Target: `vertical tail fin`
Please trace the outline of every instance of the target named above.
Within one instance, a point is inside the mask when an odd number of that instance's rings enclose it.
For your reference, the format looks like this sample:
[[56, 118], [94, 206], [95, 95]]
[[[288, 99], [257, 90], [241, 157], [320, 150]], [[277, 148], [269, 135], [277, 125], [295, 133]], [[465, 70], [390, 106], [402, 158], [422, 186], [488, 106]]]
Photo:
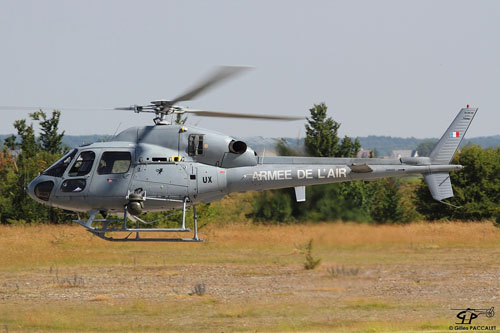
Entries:
[[[449, 164], [458, 148], [478, 109], [466, 107], [460, 110], [460, 111], [452, 123], [436, 145], [430, 155], [431, 164], [440, 164], [445, 165]], [[432, 173], [424, 174], [424, 179], [428, 186], [432, 196], [436, 200], [445, 203], [441, 200], [448, 198], [453, 197], [453, 192], [449, 172], [438, 172], [436, 173]]]
[[452, 123], [434, 148], [430, 155], [432, 165], [433, 164], [447, 164], [451, 161], [463, 138], [478, 109], [479, 108], [471, 108], [467, 107], [460, 110], [460, 111]]

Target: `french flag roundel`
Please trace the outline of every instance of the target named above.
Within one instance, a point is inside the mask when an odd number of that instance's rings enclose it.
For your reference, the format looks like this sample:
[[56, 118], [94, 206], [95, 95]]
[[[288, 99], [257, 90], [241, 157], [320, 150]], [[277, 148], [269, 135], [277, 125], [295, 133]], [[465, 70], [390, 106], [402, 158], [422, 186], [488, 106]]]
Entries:
[[450, 137], [455, 138], [455, 137], [459, 137], [460, 135], [458, 131], [454, 131], [450, 133]]

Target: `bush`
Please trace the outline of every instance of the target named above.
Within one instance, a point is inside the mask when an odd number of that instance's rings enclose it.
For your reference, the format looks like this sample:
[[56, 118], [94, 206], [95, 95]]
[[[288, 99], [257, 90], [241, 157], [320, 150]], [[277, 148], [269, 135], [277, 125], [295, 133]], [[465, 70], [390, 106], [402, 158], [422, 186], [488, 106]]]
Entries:
[[255, 194], [253, 204], [253, 211], [246, 216], [251, 218], [255, 221], [266, 222], [272, 221], [279, 222], [289, 222], [293, 220], [292, 215], [292, 199], [286, 190], [275, 190], [271, 191], [266, 191]]
[[316, 268], [320, 263], [322, 259], [317, 259], [313, 258], [312, 253], [312, 248], [313, 240], [311, 239], [305, 247], [305, 259], [304, 268], [307, 270], [312, 270]]
[[500, 227], [500, 213], [496, 218], [495, 222], [493, 224], [495, 225], [493, 226]]

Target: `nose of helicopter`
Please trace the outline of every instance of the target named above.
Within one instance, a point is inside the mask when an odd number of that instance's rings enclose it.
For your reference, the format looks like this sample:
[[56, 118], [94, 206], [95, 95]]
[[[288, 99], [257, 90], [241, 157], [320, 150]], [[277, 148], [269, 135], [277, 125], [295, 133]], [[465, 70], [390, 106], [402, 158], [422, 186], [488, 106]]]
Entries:
[[49, 199], [51, 193], [54, 186], [54, 181], [45, 179], [39, 176], [32, 180], [29, 184], [25, 191], [32, 199], [40, 203], [44, 204], [48, 204]]

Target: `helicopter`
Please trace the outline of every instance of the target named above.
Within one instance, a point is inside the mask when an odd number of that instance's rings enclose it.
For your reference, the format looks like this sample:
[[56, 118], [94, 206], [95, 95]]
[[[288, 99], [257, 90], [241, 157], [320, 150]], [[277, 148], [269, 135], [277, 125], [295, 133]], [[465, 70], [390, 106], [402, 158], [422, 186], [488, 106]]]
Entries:
[[[226, 80], [244, 72], [248, 67], [218, 67], [213, 73], [185, 93], [171, 100], [155, 100], [148, 104], [114, 108], [120, 110], [154, 114], [154, 125], [127, 128], [108, 141], [84, 145], [73, 149], [31, 181], [26, 189], [29, 196], [39, 203], [70, 211], [87, 213], [89, 218], [73, 220], [97, 236], [108, 241], [134, 242], [145, 241], [194, 242], [204, 241], [198, 235], [197, 204], [218, 200], [230, 193], [287, 188], [294, 188], [297, 202], [306, 201], [306, 186], [361, 180], [368, 181], [388, 177], [397, 177], [422, 174], [434, 199], [448, 205], [444, 200], [453, 196], [449, 172], [462, 169], [462, 165], [454, 165], [450, 163], [478, 109], [467, 106], [461, 109], [428, 157], [402, 157], [398, 159], [358, 158], [260, 156], [243, 141], [225, 134], [199, 127], [174, 124], [167, 121], [166, 116], [173, 115], [193, 114], [198, 116], [260, 119], [273, 120], [304, 120], [304, 117], [231, 113], [187, 108], [176, 104], [193, 99], [202, 93]], [[147, 228], [148, 222], [139, 217], [142, 213], [167, 211], [173, 209], [182, 209], [182, 219], [178, 228]], [[193, 232], [193, 236], [185, 238], [142, 236], [151, 232], [158, 234]], [[193, 230], [185, 226], [187, 208], [193, 208]], [[128, 220], [135, 222], [135, 227], [128, 227]], [[113, 235], [127, 233], [124, 238]]]

